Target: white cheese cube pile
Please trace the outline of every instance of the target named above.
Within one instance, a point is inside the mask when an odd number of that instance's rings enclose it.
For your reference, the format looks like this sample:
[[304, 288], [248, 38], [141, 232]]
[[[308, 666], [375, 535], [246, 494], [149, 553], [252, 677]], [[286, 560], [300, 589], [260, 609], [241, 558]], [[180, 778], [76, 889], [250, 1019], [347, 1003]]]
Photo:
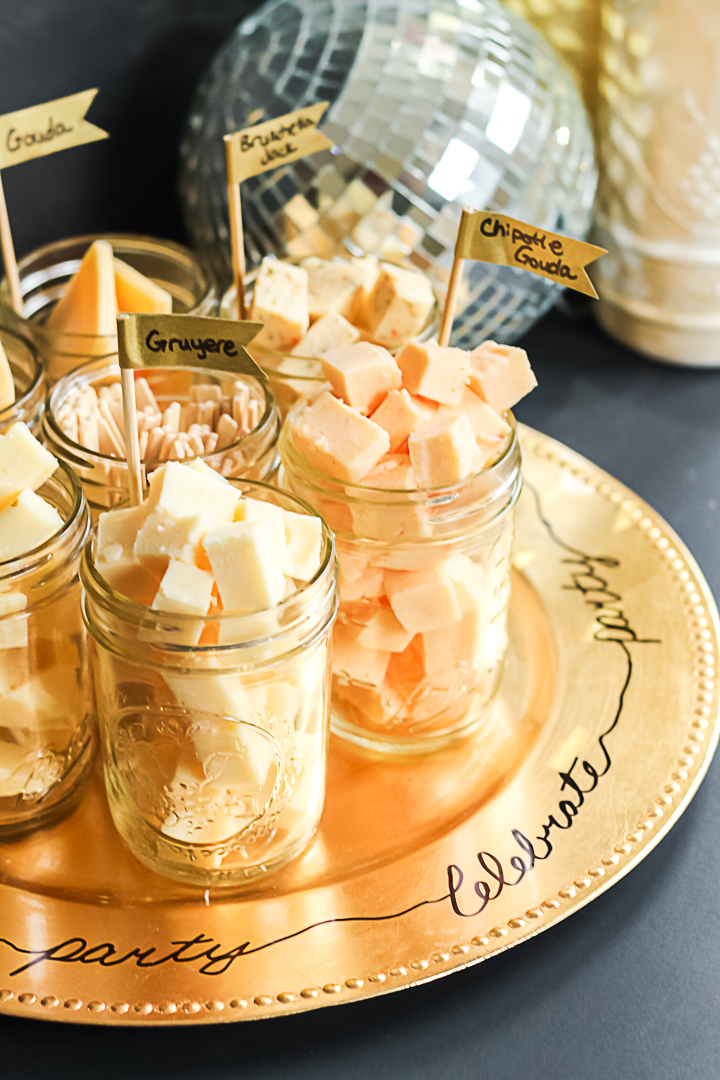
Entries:
[[18, 422], [10, 427], [4, 436], [0, 436], [0, 562], [19, 557], [42, 545], [62, 528], [63, 521], [55, 508], [35, 492], [58, 467], [58, 460], [37, 441], [24, 423]]
[[266, 324], [253, 343], [262, 348], [291, 353], [297, 357], [318, 358], [363, 339], [390, 348], [400, 347], [419, 333], [427, 322], [436, 301], [429, 280], [419, 271], [380, 261], [374, 256], [326, 261], [313, 256], [296, 266], [268, 256], [262, 262], [255, 285], [250, 317]]
[[97, 568], [115, 590], [158, 611], [198, 616], [188, 622], [182, 641], [176, 633], [171, 639], [174, 643], [196, 645], [206, 630], [204, 643], [212, 644], [212, 627], [206, 627], [202, 617], [231, 611], [243, 616], [271, 610], [317, 573], [321, 560], [322, 524], [319, 518], [285, 510], [277, 505], [241, 495], [240, 490], [201, 461], [167, 462], [151, 475], [148, 497], [141, 507], [114, 510], [100, 515], [95, 554]]
[[16, 401], [16, 395], [14, 381], [11, 369], [6, 354], [0, 341], [0, 410], [6, 409]]

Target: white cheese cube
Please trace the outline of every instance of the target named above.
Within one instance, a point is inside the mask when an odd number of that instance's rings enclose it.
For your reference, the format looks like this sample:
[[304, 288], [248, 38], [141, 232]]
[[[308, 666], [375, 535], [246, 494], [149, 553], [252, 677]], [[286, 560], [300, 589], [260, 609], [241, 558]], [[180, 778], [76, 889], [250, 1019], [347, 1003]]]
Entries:
[[283, 510], [287, 550], [290, 565], [289, 576], [302, 581], [310, 581], [320, 568], [322, 540], [322, 520], [314, 515], [304, 514]]
[[5, 435], [0, 437], [0, 508], [14, 501], [20, 491], [26, 488], [34, 491], [50, 477], [58, 466], [56, 458], [37, 441], [24, 423], [18, 422], [10, 427]]
[[241, 521], [215, 527], [205, 535], [203, 546], [211, 565], [225, 611], [242, 611], [253, 612], [274, 607], [282, 600], [285, 592], [285, 580], [272, 522], [266, 519], [252, 521]]
[[202, 539], [213, 524], [210, 518], [205, 514], [189, 517], [175, 518], [164, 512], [154, 512], [149, 514], [137, 533], [133, 551], [135, 559], [150, 558], [170, 558], [191, 565], [196, 563]]
[[193, 470], [210, 481], [215, 481], [230, 486], [230, 482], [218, 472], [213, 469], [205, 462], [198, 458], [194, 458], [189, 461], [184, 463], [185, 467]]
[[426, 322], [434, 303], [434, 297], [429, 280], [422, 273], [405, 269], [389, 263], [381, 263], [382, 272], [375, 286], [371, 299], [372, 310], [370, 330], [373, 340], [390, 348], [400, 346], [418, 334]]
[[11, 369], [1, 342], [0, 343], [0, 409], [4, 409], [15, 402], [15, 389], [13, 377]]
[[330, 312], [339, 314], [347, 320], [352, 316], [354, 298], [357, 287], [355, 276], [350, 264], [337, 261], [327, 261], [312, 256], [300, 264], [308, 272], [308, 302], [309, 316], [311, 320], [319, 320]]
[[[214, 581], [211, 574], [192, 565], [171, 559], [151, 606], [154, 610], [183, 615], [206, 615], [210, 606]], [[173, 643], [191, 646], [197, 645], [203, 631], [204, 623], [203, 619], [183, 620], [179, 625], [174, 624], [166, 630], [141, 631], [140, 638], [156, 640], [164, 638]]]
[[264, 323], [263, 328], [254, 340], [254, 345], [281, 351], [289, 351], [300, 342], [307, 332], [309, 324], [308, 295], [308, 271], [302, 268], [267, 256], [262, 262], [255, 285], [251, 314], [251, 319]]
[[285, 522], [283, 509], [275, 504], [247, 497], [239, 499], [235, 515], [235, 521], [252, 521], [267, 520], [271, 523], [283, 573], [288, 576], [292, 576], [287, 545]]
[[0, 512], [0, 563], [28, 553], [43, 544], [58, 532], [63, 527], [63, 521], [56, 509], [30, 489], [26, 488], [17, 495], [16, 501]]
[[154, 472], [150, 478], [148, 503], [150, 510], [166, 513], [174, 518], [191, 517], [205, 515], [215, 524], [232, 521], [240, 494], [233, 486], [218, 479], [213, 470], [209, 470], [211, 477], [195, 468], [171, 461]]
[[358, 341], [360, 336], [360, 331], [338, 312], [329, 311], [312, 325], [307, 333], [299, 343], [293, 348], [292, 353], [298, 357], [313, 358], [322, 357], [327, 353], [338, 348], [350, 345]]
[[105, 567], [115, 567], [128, 566], [134, 563], [133, 550], [137, 535], [148, 515], [147, 502], [139, 506], [105, 512], [99, 515], [95, 552], [96, 563], [102, 574]]

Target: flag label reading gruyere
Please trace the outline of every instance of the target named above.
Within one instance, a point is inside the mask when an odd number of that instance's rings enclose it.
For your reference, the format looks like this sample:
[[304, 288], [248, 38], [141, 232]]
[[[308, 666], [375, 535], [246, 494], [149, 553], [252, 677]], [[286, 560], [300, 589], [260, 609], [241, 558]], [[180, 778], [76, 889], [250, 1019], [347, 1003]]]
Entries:
[[321, 102], [225, 136], [229, 184], [237, 184], [250, 177], [284, 164], [288, 164], [308, 155], [333, 147], [335, 143], [316, 129], [318, 123], [329, 102]]
[[41, 157], [62, 150], [109, 137], [108, 133], [84, 119], [85, 115], [98, 91], [91, 89], [73, 95], [0, 116], [0, 169]]
[[245, 349], [263, 327], [261, 322], [237, 321], [190, 315], [120, 314], [117, 321], [120, 368], [141, 369], [163, 366], [177, 366], [209, 368], [265, 378], [264, 373]]
[[544, 230], [496, 213], [464, 209], [455, 249], [455, 257], [521, 268], [558, 282], [566, 287], [596, 298], [597, 294], [584, 267], [606, 253], [606, 249]]

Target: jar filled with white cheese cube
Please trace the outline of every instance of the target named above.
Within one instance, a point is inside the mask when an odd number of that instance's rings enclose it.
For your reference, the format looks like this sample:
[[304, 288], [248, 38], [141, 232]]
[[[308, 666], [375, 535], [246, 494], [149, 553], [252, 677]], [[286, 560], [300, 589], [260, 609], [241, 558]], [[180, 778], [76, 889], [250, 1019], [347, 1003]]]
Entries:
[[339, 735], [372, 750], [413, 755], [438, 749], [480, 727], [500, 680], [507, 639], [513, 511], [521, 487], [520, 452], [511, 406], [536, 383], [523, 350], [488, 342], [470, 354], [458, 349], [414, 342], [405, 346], [396, 357], [369, 342], [330, 352], [321, 363], [331, 388], [311, 403], [300, 403], [290, 414], [280, 437], [281, 485], [314, 506], [335, 532], [339, 564], [340, 610], [334, 634], [332, 728]]
[[[259, 268], [248, 276], [245, 283], [249, 317], [263, 323], [263, 328], [248, 348], [256, 361], [268, 376], [284, 416], [299, 399], [313, 400], [326, 386], [320, 361], [327, 352], [365, 340], [374, 342], [394, 352], [413, 338], [425, 339], [437, 332], [439, 306], [428, 277], [410, 264], [400, 266], [371, 255], [355, 257], [348, 253], [327, 260], [314, 255], [296, 262], [265, 256]], [[231, 286], [222, 298], [220, 308], [222, 317], [237, 318], [236, 286]]]
[[332, 535], [316, 514], [300, 501], [260, 482], [226, 481], [200, 463], [169, 463], [154, 473], [143, 506], [105, 512], [87, 546], [81, 570], [85, 594], [85, 618], [94, 643], [94, 671], [109, 804], [116, 827], [138, 859], [161, 874], [205, 887], [251, 883], [278, 868], [306, 847], [317, 829], [324, 804], [329, 715], [331, 632], [337, 609], [335, 552]]
[[38, 435], [45, 403], [46, 385], [41, 361], [37, 352], [28, 340], [0, 325], [0, 433], [4, 433], [11, 425], [19, 421], [23, 421], [34, 435]]
[[[148, 475], [164, 461], [200, 459], [222, 476], [270, 481], [278, 465], [277, 444], [281, 420], [274, 396], [266, 380], [203, 368], [161, 367], [137, 373], [135, 383], [141, 459]], [[59, 380], [50, 392], [42, 426], [43, 440], [56, 456], [73, 467], [81, 478], [94, 522], [101, 511], [125, 501], [128, 494], [120, 371], [116, 358], [90, 361]]]
[[19, 422], [0, 438], [0, 730], [0, 836], [10, 836], [54, 822], [74, 806], [92, 764], [95, 742], [94, 702], [86, 636], [81, 613], [81, 589], [77, 570], [89, 527], [88, 512], [81, 485], [73, 472], [57, 462], [33, 437], [25, 425]]

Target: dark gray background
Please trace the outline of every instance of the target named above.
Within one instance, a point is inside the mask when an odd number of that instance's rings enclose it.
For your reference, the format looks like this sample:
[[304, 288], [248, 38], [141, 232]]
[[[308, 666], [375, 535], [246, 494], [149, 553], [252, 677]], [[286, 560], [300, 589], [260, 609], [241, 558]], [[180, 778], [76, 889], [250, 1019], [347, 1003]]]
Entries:
[[[720, 876], [718, 865], [720, 770], [714, 766], [686, 814], [657, 849], [609, 893], [550, 932], [484, 964], [427, 986], [376, 1000], [284, 1019], [213, 1028], [150, 1030], [88, 1029], [0, 1018], [0, 1071], [11, 1080], [65, 1080], [71, 1078], [210, 1080], [321, 1077], [516, 1080], [716, 1080], [720, 1074]], [[252, 4], [230, 0], [0, 0], [0, 113], [98, 85], [100, 93], [89, 118], [112, 132], [112, 139], [9, 170], [3, 175], [19, 254], [54, 238], [90, 231], [119, 229], [184, 239], [175, 192], [176, 148], [194, 84], [217, 45]], [[519, 418], [572, 446], [625, 482], [664, 515], [690, 546], [715, 592], [720, 584], [720, 375], [655, 365], [610, 342], [591, 322], [554, 312], [545, 318], [525, 339], [541, 385], [517, 410]]]

